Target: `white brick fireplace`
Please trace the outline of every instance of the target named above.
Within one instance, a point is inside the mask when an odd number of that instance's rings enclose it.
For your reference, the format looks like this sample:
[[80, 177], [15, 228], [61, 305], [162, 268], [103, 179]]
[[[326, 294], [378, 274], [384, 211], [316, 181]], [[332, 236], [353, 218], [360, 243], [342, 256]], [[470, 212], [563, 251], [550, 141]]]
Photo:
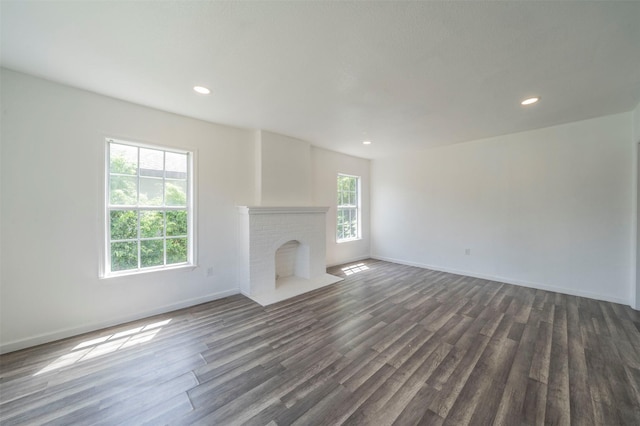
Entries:
[[329, 207], [261, 207], [239, 206], [241, 233], [240, 274], [241, 292], [264, 306], [340, 281], [342, 279], [326, 273], [325, 251], [326, 213]]

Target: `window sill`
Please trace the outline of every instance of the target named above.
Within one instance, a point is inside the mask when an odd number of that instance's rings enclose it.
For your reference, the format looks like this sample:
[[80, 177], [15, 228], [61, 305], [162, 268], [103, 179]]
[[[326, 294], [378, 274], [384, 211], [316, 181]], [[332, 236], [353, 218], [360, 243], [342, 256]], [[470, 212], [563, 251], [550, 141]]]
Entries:
[[357, 237], [359, 238], [344, 239], [340, 240], [336, 240], [336, 243], [339, 244], [347, 243], [352, 242], [358, 241], [362, 240], [362, 237]]
[[157, 268], [152, 268], [140, 270], [130, 271], [115, 272], [107, 275], [102, 275], [98, 278], [108, 280], [115, 278], [132, 277], [130, 276], [142, 275], [167, 271], [188, 270], [194, 270], [199, 266], [195, 264], [182, 264], [176, 266]]

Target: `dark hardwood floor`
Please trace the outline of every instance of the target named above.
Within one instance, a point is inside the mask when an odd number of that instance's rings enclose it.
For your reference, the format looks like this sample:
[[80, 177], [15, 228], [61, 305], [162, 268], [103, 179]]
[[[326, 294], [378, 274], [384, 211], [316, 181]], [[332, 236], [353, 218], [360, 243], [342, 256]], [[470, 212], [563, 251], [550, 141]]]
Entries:
[[423, 424], [480, 425], [562, 424], [591, 425], [640, 425], [640, 313], [626, 306], [383, 262], [370, 260], [355, 268], [335, 267], [328, 272], [347, 277], [341, 283], [265, 308], [240, 295], [13, 353], [0, 357], [0, 424], [77, 424], [334, 425], [338, 424], [403, 425]]

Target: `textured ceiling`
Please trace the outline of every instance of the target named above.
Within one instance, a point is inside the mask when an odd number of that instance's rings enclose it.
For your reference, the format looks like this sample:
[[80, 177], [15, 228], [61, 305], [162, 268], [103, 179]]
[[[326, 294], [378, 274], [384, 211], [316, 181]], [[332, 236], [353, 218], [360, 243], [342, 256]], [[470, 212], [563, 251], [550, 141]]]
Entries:
[[[632, 110], [640, 101], [640, 2], [203, 2], [1, 2], [1, 66], [125, 100], [218, 123], [274, 131], [303, 139], [321, 147], [372, 159], [402, 150], [460, 142]], [[542, 102], [526, 109], [518, 102], [529, 95], [542, 95]], [[191, 89], [196, 83], [213, 89], [210, 96], [196, 95]], [[364, 138], [374, 141], [369, 147], [360, 144]]]

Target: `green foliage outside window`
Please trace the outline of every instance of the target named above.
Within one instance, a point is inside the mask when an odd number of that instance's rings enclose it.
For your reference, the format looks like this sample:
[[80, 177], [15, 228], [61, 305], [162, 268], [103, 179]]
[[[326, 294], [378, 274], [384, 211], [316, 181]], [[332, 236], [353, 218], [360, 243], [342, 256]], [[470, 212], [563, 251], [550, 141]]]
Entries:
[[359, 178], [354, 176], [338, 175], [337, 182], [337, 240], [355, 239], [359, 237], [358, 228], [358, 216], [359, 192], [358, 182]]
[[[166, 153], [162, 151], [145, 149], [146, 153], [152, 153], [155, 158], [163, 159], [165, 154], [172, 156], [173, 163], [167, 167], [173, 167], [171, 180], [163, 176], [164, 161], [153, 165], [156, 169], [145, 170], [139, 168], [137, 147], [111, 143], [110, 147], [109, 202], [109, 231], [111, 254], [111, 271], [122, 271], [141, 268], [184, 263], [188, 261], [188, 231], [186, 154]], [[184, 163], [184, 173], [182, 170], [181, 159]], [[146, 205], [157, 209], [144, 208]]]

